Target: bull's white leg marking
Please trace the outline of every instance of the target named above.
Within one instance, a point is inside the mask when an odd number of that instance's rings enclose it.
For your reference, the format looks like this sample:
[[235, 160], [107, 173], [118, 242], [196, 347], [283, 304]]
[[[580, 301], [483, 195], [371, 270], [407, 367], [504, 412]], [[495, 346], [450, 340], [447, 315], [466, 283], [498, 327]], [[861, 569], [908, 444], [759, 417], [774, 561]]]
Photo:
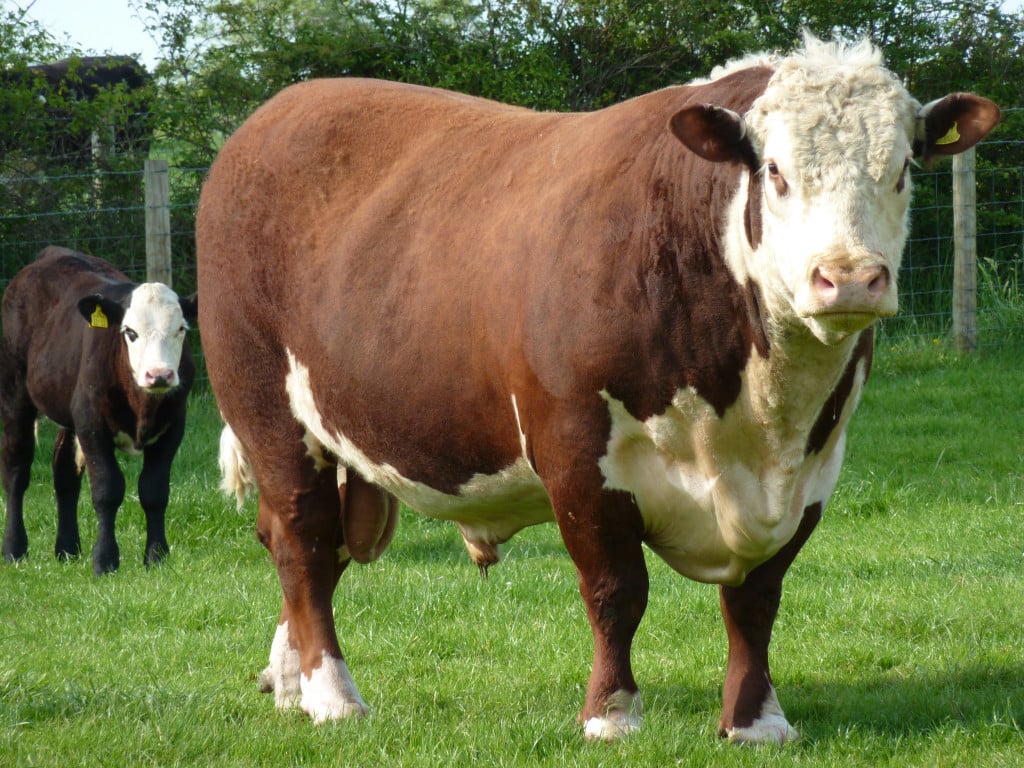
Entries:
[[324, 652], [321, 666], [313, 670], [310, 676], [300, 675], [302, 698], [301, 707], [317, 723], [332, 719], [340, 719], [368, 714], [369, 709], [360, 695], [343, 659], [333, 657]]
[[760, 715], [749, 727], [728, 729], [726, 733], [728, 740], [733, 743], [742, 744], [761, 744], [765, 743], [782, 745], [799, 739], [799, 734], [788, 722], [778, 701], [774, 687], [770, 687]]
[[605, 716], [592, 717], [585, 722], [585, 738], [593, 740], [613, 741], [639, 729], [642, 718], [642, 704], [639, 692], [632, 694], [623, 690], [618, 690], [610, 696], [607, 703], [607, 712]]
[[522, 455], [522, 457], [529, 462], [527, 448], [527, 439], [522, 427], [519, 410], [517, 404], [516, 396], [513, 392], [511, 395], [511, 401], [515, 417], [517, 427], [517, 431], [519, 436]]
[[300, 663], [298, 651], [290, 645], [288, 621], [278, 625], [272, 642], [268, 666], [262, 672], [259, 679], [259, 689], [264, 692], [273, 691], [276, 706], [281, 709], [288, 709], [297, 706], [301, 697], [300, 680]]

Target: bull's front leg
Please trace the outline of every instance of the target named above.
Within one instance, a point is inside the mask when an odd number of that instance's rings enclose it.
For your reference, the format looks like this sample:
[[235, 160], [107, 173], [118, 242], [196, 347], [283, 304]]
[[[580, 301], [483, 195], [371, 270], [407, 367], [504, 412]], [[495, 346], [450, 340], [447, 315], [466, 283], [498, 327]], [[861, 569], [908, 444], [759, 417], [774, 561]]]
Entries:
[[649, 580], [641, 544], [643, 527], [639, 512], [628, 494], [597, 489], [589, 495], [592, 504], [581, 504], [579, 499], [588, 497], [574, 482], [563, 487], [552, 487], [550, 491], [562, 537], [577, 569], [581, 595], [584, 601], [594, 640], [594, 658], [584, 706], [579, 717], [588, 739], [614, 740], [640, 728], [642, 712], [641, 698], [631, 667], [631, 647], [633, 638], [647, 606]]
[[79, 440], [86, 462], [93, 503], [98, 523], [96, 541], [92, 551], [93, 571], [97, 576], [117, 571], [120, 563], [118, 546], [115, 534], [116, 515], [125, 495], [125, 480], [116, 459], [112, 437], [104, 431], [83, 431], [79, 432]]
[[782, 744], [798, 739], [800, 735], [788, 722], [779, 703], [770, 674], [768, 651], [772, 631], [781, 599], [783, 576], [821, 518], [821, 504], [815, 504], [805, 510], [803, 519], [794, 537], [772, 558], [751, 572], [740, 587], [720, 587], [720, 603], [728, 635], [729, 653], [723, 696], [723, 709], [719, 734], [735, 743], [771, 743]]
[[332, 596], [339, 577], [349, 562], [346, 551], [341, 548], [338, 492], [331, 472], [313, 489], [279, 501], [261, 488], [258, 523], [258, 535], [271, 554], [277, 568], [283, 594], [283, 607], [272, 645], [269, 664], [260, 677], [261, 690], [274, 690], [276, 706], [284, 708], [297, 704], [317, 722], [365, 714], [368, 710], [351, 676], [341, 653], [335, 629]]

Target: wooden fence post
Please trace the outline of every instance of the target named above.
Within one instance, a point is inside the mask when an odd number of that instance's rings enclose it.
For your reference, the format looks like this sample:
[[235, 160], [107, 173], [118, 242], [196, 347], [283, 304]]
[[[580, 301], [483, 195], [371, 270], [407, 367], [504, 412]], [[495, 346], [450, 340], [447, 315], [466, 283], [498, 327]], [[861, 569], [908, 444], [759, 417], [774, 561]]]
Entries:
[[953, 179], [954, 242], [953, 305], [953, 332], [955, 348], [960, 352], [973, 352], [977, 345], [977, 321], [976, 317], [977, 297], [976, 205], [975, 166], [975, 150], [972, 148], [953, 157], [952, 175]]
[[169, 176], [169, 169], [167, 160], [150, 158], [145, 160], [144, 173], [147, 282], [162, 282], [171, 288], [172, 276]]

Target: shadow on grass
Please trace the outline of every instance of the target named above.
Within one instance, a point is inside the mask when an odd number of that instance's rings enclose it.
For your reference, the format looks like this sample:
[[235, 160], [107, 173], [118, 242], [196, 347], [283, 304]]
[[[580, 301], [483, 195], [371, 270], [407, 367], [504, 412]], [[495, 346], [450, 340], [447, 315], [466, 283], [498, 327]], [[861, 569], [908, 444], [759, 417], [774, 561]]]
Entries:
[[[957, 728], [969, 733], [996, 725], [1006, 728], [1018, 738], [1024, 738], [1024, 663], [1005, 666], [981, 665], [956, 668], [940, 673], [896, 675], [892, 673], [847, 680], [792, 684], [783, 679], [776, 681], [780, 701], [790, 721], [802, 735], [804, 742], [825, 745], [834, 740], [844, 740], [852, 733], [869, 734], [885, 740], [899, 740]], [[709, 716], [716, 721], [720, 713], [720, 691], [708, 689], [698, 691], [686, 686], [649, 686], [643, 692], [666, 718], [693, 718], [694, 709], [712, 703]]]

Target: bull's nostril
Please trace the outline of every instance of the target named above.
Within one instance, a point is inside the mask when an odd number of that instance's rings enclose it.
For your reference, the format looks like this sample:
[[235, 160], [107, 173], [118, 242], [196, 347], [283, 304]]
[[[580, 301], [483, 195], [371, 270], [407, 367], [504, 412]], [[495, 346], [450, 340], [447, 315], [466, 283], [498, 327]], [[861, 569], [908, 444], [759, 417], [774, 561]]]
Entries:
[[876, 296], [884, 292], [888, 288], [889, 280], [889, 273], [887, 269], [883, 267], [879, 272], [869, 283], [867, 287], [869, 294]]
[[836, 284], [823, 275], [820, 269], [815, 269], [813, 275], [813, 283], [816, 290], [821, 293], [829, 293], [836, 290]]

